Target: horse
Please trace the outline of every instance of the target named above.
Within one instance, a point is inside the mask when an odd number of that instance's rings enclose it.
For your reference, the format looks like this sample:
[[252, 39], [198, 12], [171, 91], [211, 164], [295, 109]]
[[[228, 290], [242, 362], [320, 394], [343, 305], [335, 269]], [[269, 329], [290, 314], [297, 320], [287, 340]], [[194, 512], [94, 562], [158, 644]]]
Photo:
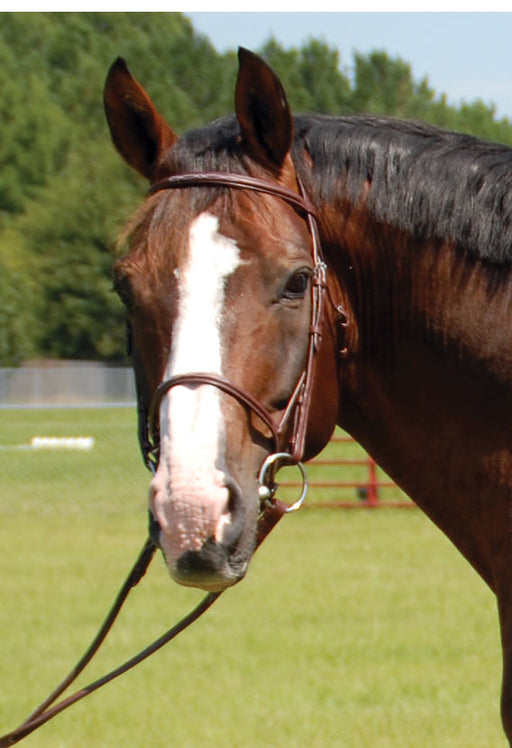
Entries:
[[512, 149], [425, 124], [369, 115], [292, 114], [280, 79], [259, 56], [241, 47], [233, 114], [178, 137], [120, 57], [112, 64], [105, 83], [104, 103], [112, 140], [124, 160], [149, 182], [150, 191], [123, 233], [124, 252], [114, 264], [114, 285], [128, 313], [139, 404], [140, 438], [152, 476], [148, 495], [151, 532], [175, 582], [219, 591], [242, 580], [254, 551], [260, 511], [274, 501], [276, 468], [312, 458], [325, 446], [337, 424], [350, 433], [456, 546], [497, 597], [503, 653], [502, 722], [510, 743], [512, 732]]

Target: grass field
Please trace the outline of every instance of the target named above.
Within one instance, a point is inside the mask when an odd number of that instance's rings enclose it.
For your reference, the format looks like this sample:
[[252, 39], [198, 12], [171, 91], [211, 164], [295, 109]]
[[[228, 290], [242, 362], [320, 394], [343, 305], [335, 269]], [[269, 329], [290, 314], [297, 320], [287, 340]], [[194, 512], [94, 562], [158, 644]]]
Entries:
[[[418, 510], [353, 511], [306, 509], [285, 519], [256, 555], [246, 580], [221, 598], [210, 612], [174, 643], [134, 671], [79, 704], [25, 740], [26, 748], [145, 747], [302, 748], [430, 747], [499, 748], [506, 745], [499, 722], [500, 647], [494, 599], [461, 557]], [[73, 664], [93, 636], [145, 537], [147, 476], [138, 456], [133, 412], [114, 410], [0, 411], [0, 457], [2, 473], [0, 492], [0, 588], [0, 733], [12, 728], [39, 702]], [[170, 582], [159, 556], [141, 586], [137, 589], [103, 650], [79, 685], [85, 684], [157, 636], [201, 598], [200, 592], [180, 588]], [[37, 434], [94, 436], [97, 444], [90, 453], [41, 453], [16, 448]]]

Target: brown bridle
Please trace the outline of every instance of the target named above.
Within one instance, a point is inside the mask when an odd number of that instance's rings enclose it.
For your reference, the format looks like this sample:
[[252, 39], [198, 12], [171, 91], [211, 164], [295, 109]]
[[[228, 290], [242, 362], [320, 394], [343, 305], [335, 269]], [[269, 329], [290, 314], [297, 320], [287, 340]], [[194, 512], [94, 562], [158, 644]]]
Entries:
[[304, 454], [314, 375], [315, 355], [320, 345], [326, 283], [326, 267], [322, 256], [315, 209], [311, 202], [302, 194], [274, 182], [236, 173], [203, 172], [171, 176], [156, 182], [150, 187], [148, 194], [153, 195], [164, 190], [198, 187], [223, 187], [241, 189], [267, 194], [284, 200], [306, 219], [311, 239], [311, 248], [313, 264], [312, 283], [312, 306], [308, 345], [305, 366], [290, 397], [280, 421], [276, 423], [270, 411], [244, 388], [215, 373], [201, 372], [192, 372], [175, 376], [162, 382], [155, 391], [148, 409], [139, 403], [139, 429], [141, 448], [147, 466], [154, 472], [158, 461], [159, 442], [157, 428], [159, 406], [164, 396], [175, 386], [187, 386], [208, 385], [216, 387], [235, 399], [258, 416], [271, 432], [275, 451], [265, 462], [260, 471], [260, 496], [265, 503], [272, 501], [275, 490], [274, 474], [283, 464], [299, 466], [303, 475], [304, 487], [300, 501], [293, 505], [294, 509], [301, 505], [307, 489], [304, 471], [301, 464]]
[[[181, 385], [186, 386], [208, 385], [215, 386], [237, 400], [260, 418], [271, 433], [275, 450], [264, 462], [259, 474], [260, 496], [262, 507], [258, 522], [256, 548], [257, 548], [285, 513], [301, 505], [307, 487], [301, 461], [303, 457], [312, 392], [315, 356], [320, 344], [326, 284], [326, 267], [322, 257], [314, 206], [304, 196], [278, 184], [241, 174], [223, 173], [196, 173], [169, 177], [153, 184], [148, 191], [150, 195], [162, 190], [192, 187], [213, 186], [247, 189], [281, 198], [306, 217], [312, 241], [312, 256], [314, 267], [312, 278], [312, 311], [305, 367], [290, 398], [280, 421], [277, 425], [268, 409], [243, 388], [214, 373], [193, 372], [173, 377], [161, 383], [153, 395], [149, 408], [138, 394], [139, 441], [146, 465], [154, 473], [158, 462], [158, 440], [156, 424], [161, 400], [171, 388]], [[118, 668], [56, 704], [57, 699], [65, 692], [87, 665], [103, 643], [131, 589], [142, 579], [153, 557], [156, 547], [152, 539], [148, 539], [97, 635], [80, 660], [54, 691], [13, 731], [0, 737], [0, 748], [14, 745], [65, 709], [138, 664], [174, 638], [208, 609], [222, 592], [209, 593], [194, 610], [147, 648]], [[290, 507], [275, 499], [274, 474], [282, 464], [299, 464], [303, 475], [305, 488], [300, 500]], [[338, 313], [344, 316], [343, 310], [338, 307]], [[284, 444], [288, 430], [290, 435]], [[292, 428], [288, 428], [293, 417]]]

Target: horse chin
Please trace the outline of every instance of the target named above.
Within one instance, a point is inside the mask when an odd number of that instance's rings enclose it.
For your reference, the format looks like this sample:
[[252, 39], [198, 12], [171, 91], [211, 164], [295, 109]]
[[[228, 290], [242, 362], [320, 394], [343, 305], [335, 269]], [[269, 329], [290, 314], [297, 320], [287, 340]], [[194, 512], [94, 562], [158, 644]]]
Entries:
[[210, 592], [219, 592], [238, 583], [245, 577], [255, 546], [255, 528], [252, 533], [247, 531], [237, 538], [237, 543], [218, 541], [213, 537], [208, 537], [198, 549], [188, 549], [182, 552], [178, 557], [172, 552], [173, 544], [161, 529], [158, 523], [150, 513], [150, 532], [153, 539], [162, 551], [171, 579], [182, 586], [195, 587]]
[[[228, 559], [222, 562], [222, 551], [212, 546], [209, 550], [206, 546], [198, 552], [187, 552], [173, 565], [169, 569], [171, 577], [174, 581], [183, 586], [194, 587], [209, 592], [220, 592], [236, 584], [244, 578], [250, 562], [240, 563], [230, 563]], [[216, 556], [217, 571], [213, 571], [209, 558], [212, 553]]]

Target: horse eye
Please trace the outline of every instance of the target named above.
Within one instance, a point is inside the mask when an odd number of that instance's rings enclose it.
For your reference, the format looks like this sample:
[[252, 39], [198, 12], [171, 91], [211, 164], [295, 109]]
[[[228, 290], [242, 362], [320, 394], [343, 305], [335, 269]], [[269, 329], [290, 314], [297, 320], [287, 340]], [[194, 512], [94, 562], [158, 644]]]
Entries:
[[299, 299], [303, 297], [307, 291], [310, 273], [306, 270], [301, 270], [292, 274], [288, 280], [283, 291], [283, 298], [290, 299]]

